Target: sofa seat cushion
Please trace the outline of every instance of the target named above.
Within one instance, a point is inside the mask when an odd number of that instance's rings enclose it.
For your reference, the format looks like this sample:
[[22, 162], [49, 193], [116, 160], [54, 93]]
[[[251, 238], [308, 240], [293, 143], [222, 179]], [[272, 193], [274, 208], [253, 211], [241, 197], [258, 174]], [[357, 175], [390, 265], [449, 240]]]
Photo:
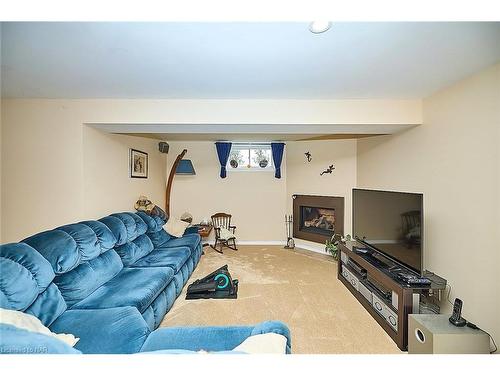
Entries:
[[49, 328], [54, 332], [64, 332], [71, 333], [80, 339], [74, 348], [86, 353], [106, 353], [110, 354], [119, 353], [134, 353], [139, 351], [150, 332], [146, 323], [137, 309], [133, 307], [119, 307], [118, 308], [87, 310], [68, 310], [59, 317]]
[[197, 234], [191, 233], [193, 234], [187, 234], [179, 238], [172, 238], [168, 241], [157, 248], [160, 249], [178, 247], [189, 247], [189, 248], [193, 254], [194, 251], [199, 245], [201, 241], [201, 237]]
[[179, 272], [181, 268], [186, 262], [190, 256], [191, 252], [188, 247], [172, 247], [174, 248], [169, 248], [153, 250], [151, 253], [140, 259], [129, 267], [169, 267], [173, 269], [174, 273]]
[[168, 284], [175, 274], [171, 267], [153, 267], [151, 268], [125, 268], [112, 279], [104, 284], [87, 297], [73, 306], [72, 309], [99, 309], [116, 307], [131, 306], [137, 308], [141, 313], [146, 309]]

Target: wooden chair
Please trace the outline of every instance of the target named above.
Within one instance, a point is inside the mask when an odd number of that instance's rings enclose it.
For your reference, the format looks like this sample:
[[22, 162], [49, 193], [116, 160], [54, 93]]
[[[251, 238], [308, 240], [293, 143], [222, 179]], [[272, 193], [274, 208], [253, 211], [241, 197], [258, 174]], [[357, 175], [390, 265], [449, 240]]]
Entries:
[[[224, 228], [230, 231], [234, 234], [235, 232], [236, 226], [231, 225], [231, 219], [232, 215], [224, 213], [217, 213], [211, 216], [212, 224], [215, 231], [215, 242], [213, 246], [211, 246], [214, 250], [222, 254], [222, 248], [225, 246], [233, 250], [237, 251], [235, 240], [235, 238], [225, 239], [220, 238], [220, 229]], [[220, 249], [217, 249], [217, 245], [219, 245]]]

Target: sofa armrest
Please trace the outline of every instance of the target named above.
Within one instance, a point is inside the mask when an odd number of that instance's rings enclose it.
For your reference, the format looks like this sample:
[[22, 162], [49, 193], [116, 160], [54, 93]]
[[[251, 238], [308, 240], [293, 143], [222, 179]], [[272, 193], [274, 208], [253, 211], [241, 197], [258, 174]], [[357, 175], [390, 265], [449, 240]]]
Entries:
[[198, 231], [199, 227], [195, 225], [190, 227], [189, 227], [185, 229], [184, 235], [189, 234], [198, 234]]
[[253, 329], [251, 333], [252, 336], [257, 334], [274, 333], [279, 334], [287, 338], [286, 346], [286, 350], [287, 354], [291, 354], [291, 336], [290, 331], [287, 325], [280, 321], [265, 321], [256, 325]]
[[21, 329], [13, 325], [0, 323], [0, 354], [80, 354], [82, 353], [57, 338], [43, 334]]
[[267, 321], [255, 326], [219, 326], [197, 327], [183, 327], [161, 328], [151, 333], [146, 340], [140, 352], [146, 352], [164, 350], [215, 351], [228, 351], [233, 349], [240, 344], [247, 338], [253, 335], [272, 332], [284, 335], [287, 339], [287, 353], [291, 353], [291, 343], [289, 330], [285, 324], [277, 321]]
[[67, 310], [49, 327], [53, 332], [60, 333], [71, 333], [76, 337], [81, 338], [74, 347], [86, 354], [126, 354], [135, 353], [139, 351], [150, 333], [150, 329], [139, 311], [134, 307], [116, 307], [118, 308], [98, 309]]

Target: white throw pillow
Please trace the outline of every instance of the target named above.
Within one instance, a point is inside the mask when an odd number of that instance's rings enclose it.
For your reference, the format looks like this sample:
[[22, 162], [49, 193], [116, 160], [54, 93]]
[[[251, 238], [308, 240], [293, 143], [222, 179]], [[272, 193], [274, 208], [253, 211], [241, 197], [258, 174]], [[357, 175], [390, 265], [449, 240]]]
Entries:
[[183, 221], [176, 218], [170, 217], [167, 222], [163, 227], [168, 234], [175, 237], [182, 237], [186, 228], [190, 226], [190, 223], [186, 222]]
[[66, 334], [64, 333], [58, 334], [51, 332], [48, 328], [44, 326], [38, 318], [32, 315], [19, 311], [4, 309], [0, 308], [0, 323], [9, 324], [21, 329], [24, 329], [28, 331], [46, 335], [51, 336], [62, 341], [67, 344], [73, 347], [79, 340], [79, 338], [75, 338], [75, 336], [71, 334]]
[[232, 239], [236, 239], [236, 238], [232, 231], [230, 231], [227, 229], [222, 227], [221, 229], [220, 227], [220, 239], [227, 240]]
[[235, 351], [242, 352], [250, 354], [286, 354], [286, 337], [282, 335], [274, 333], [267, 333], [265, 334], [259, 334], [248, 337], [248, 338], [235, 348], [232, 350]]

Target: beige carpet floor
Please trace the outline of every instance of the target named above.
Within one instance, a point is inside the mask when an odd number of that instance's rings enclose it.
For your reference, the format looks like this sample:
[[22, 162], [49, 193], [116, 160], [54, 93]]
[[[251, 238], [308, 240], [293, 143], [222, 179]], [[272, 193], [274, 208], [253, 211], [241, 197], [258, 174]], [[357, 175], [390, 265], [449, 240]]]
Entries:
[[160, 326], [227, 325], [240, 325], [253, 324], [266, 320], [281, 320], [289, 326], [292, 336], [292, 353], [401, 353], [395, 344], [385, 332], [336, 278], [337, 263], [328, 256], [303, 250], [286, 250], [278, 246], [240, 246], [238, 252], [225, 248], [223, 256], [207, 246], [198, 266], [188, 282], [201, 278], [224, 264], [228, 264], [232, 277], [239, 280], [238, 298], [234, 300], [185, 300], [186, 286], [170, 311], [165, 317]]

